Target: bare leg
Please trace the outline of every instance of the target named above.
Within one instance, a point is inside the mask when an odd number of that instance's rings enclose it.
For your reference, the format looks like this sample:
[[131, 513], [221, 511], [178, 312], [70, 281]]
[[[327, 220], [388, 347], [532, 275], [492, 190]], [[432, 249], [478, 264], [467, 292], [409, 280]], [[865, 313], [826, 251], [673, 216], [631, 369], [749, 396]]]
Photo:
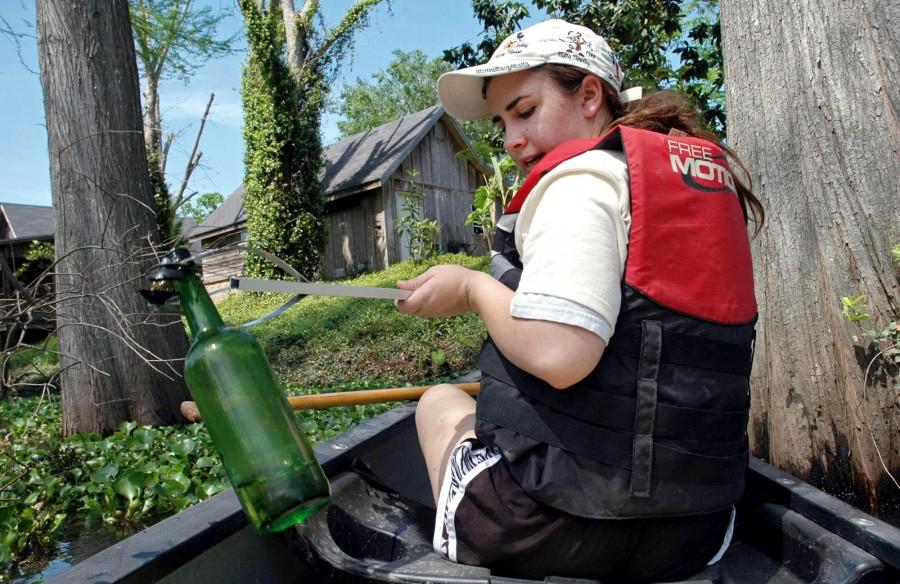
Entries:
[[437, 503], [442, 480], [450, 453], [455, 446], [464, 440], [475, 436], [474, 428], [475, 422], [475, 400], [455, 385], [441, 384], [428, 389], [419, 400], [416, 411], [416, 424], [420, 446], [424, 456], [434, 499]]

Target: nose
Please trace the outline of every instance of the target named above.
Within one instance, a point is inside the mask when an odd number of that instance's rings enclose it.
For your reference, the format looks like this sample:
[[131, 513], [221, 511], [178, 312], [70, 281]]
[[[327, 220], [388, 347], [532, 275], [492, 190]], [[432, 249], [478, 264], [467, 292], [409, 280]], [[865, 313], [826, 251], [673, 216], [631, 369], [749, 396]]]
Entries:
[[524, 132], [511, 130], [508, 127], [504, 135], [504, 147], [508, 154], [512, 154], [523, 149], [527, 143], [527, 141]]

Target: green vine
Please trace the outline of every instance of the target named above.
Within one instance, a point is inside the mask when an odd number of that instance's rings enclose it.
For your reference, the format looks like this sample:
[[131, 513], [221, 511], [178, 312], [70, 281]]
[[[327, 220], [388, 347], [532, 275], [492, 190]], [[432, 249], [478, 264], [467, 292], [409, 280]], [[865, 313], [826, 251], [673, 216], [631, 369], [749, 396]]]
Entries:
[[[287, 64], [285, 27], [281, 9], [259, 9], [255, 0], [239, 0], [239, 6], [244, 16], [249, 57], [242, 80], [246, 177], [243, 203], [247, 214], [248, 245], [276, 254], [308, 278], [318, 276], [325, 237], [323, 192], [320, 179], [323, 163], [320, 127], [329, 81], [336, 71], [342, 57], [351, 46], [353, 33], [365, 25], [369, 11], [382, 0], [359, 0], [351, 7], [337, 26], [327, 32], [313, 31], [312, 23], [318, 21], [319, 4], [314, 2], [294, 24], [303, 49], [302, 62], [298, 70], [291, 71]], [[261, 277], [281, 277], [280, 270], [262, 258], [247, 256], [246, 270], [249, 275]]]
[[[321, 75], [315, 71], [306, 71], [299, 84], [294, 80], [284, 61], [285, 39], [280, 10], [259, 11], [252, 0], [241, 0], [240, 6], [245, 18], [249, 55], [242, 82], [245, 122], [244, 129], [246, 170], [244, 204], [247, 213], [248, 245], [275, 253], [310, 279], [317, 275], [325, 239], [322, 193], [319, 177], [322, 166], [322, 148], [319, 131], [324, 94]], [[248, 254], [246, 267], [247, 273], [259, 277], [280, 277], [280, 270], [262, 258]]]
[[157, 225], [159, 232], [160, 241], [165, 246], [173, 246], [180, 236], [180, 226], [175, 214], [175, 209], [163, 173], [160, 168], [158, 156], [152, 151], [148, 151], [148, 168], [151, 190], [153, 197]]

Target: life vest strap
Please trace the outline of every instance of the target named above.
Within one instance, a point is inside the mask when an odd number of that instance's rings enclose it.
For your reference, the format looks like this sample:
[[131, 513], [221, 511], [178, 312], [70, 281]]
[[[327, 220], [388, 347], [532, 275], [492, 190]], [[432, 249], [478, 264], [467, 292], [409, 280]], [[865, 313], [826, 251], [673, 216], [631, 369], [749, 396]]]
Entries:
[[[634, 430], [636, 400], [634, 396], [597, 391], [592, 387], [596, 385], [593, 375], [565, 390], [557, 390], [533, 376], [516, 367], [503, 356], [491, 341], [483, 346], [477, 367], [484, 373], [504, 383], [518, 388], [527, 396], [549, 407], [566, 414], [582, 422], [621, 431], [630, 432]], [[703, 409], [674, 405], [657, 400], [654, 434], [656, 438], [677, 440], [694, 450], [718, 450], [743, 441], [749, 414], [747, 409], [728, 411]], [[594, 374], [602, 376], [602, 370]]]
[[[540, 413], [524, 399], [510, 399], [512, 393], [519, 393], [516, 389], [490, 377], [482, 377], [482, 389], [477, 404], [478, 419], [502, 426], [535, 440], [601, 463], [632, 471], [633, 434], [616, 431], [580, 423], [573, 423], [571, 416], [543, 407]], [[729, 485], [741, 479], [747, 462], [748, 451], [744, 448], [739, 454], [724, 456], [702, 455], [654, 442], [652, 475], [685, 484]], [[486, 392], [488, 383], [493, 386]]]
[[[747, 346], [669, 330], [662, 330], [662, 363], [708, 369], [714, 366], [714, 370], [749, 376], [752, 365], [752, 348]], [[617, 326], [606, 351], [616, 352], [630, 357], [640, 357], [642, 330], [639, 326]]]
[[662, 335], [662, 322], [646, 320], [642, 322], [642, 336], [638, 366], [638, 373], [634, 422], [634, 436], [632, 458], [632, 468], [630, 489], [632, 497], [649, 498], [651, 494], [651, 485], [654, 451], [654, 428], [657, 411], [657, 399], [658, 381], [663, 342]]

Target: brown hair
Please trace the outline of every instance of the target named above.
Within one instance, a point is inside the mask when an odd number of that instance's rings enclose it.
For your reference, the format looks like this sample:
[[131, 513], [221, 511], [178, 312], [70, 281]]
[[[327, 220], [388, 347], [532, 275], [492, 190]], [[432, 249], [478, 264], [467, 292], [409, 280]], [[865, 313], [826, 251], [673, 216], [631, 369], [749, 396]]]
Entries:
[[[613, 119], [609, 128], [620, 125], [667, 134], [672, 133], [677, 134], [682, 133], [707, 140], [719, 146], [725, 152], [732, 163], [740, 169], [742, 176], [734, 175], [739, 202], [746, 222], [752, 218], [755, 224], [755, 232], [759, 232], [764, 222], [765, 214], [762, 203], [752, 194], [750, 174], [734, 151], [723, 143], [718, 135], [704, 127], [694, 107], [684, 94], [668, 90], [661, 90], [650, 93], [641, 99], [623, 105], [618, 93], [607, 81], [600, 79], [604, 94], [604, 100]], [[564, 65], [549, 64], [544, 66], [550, 76], [565, 90], [573, 93], [578, 90], [587, 74], [584, 70]]]
[[[759, 232], [764, 222], [765, 215], [762, 203], [752, 194], [749, 173], [734, 151], [723, 143], [718, 135], [704, 127], [695, 109], [687, 97], [680, 93], [668, 90], [655, 91], [638, 100], [623, 104], [617, 91], [605, 80], [600, 79], [606, 105], [613, 119], [607, 129], [620, 125], [663, 133], [683, 134], [707, 140], [719, 146], [727, 155], [731, 163], [740, 169], [742, 176], [734, 175], [739, 202], [746, 222], [752, 219], [755, 224], [755, 232]], [[543, 66], [551, 77], [566, 91], [573, 93], [577, 91], [588, 73], [581, 69], [565, 65], [549, 64]], [[484, 79], [481, 96], [485, 96], [491, 77]]]

